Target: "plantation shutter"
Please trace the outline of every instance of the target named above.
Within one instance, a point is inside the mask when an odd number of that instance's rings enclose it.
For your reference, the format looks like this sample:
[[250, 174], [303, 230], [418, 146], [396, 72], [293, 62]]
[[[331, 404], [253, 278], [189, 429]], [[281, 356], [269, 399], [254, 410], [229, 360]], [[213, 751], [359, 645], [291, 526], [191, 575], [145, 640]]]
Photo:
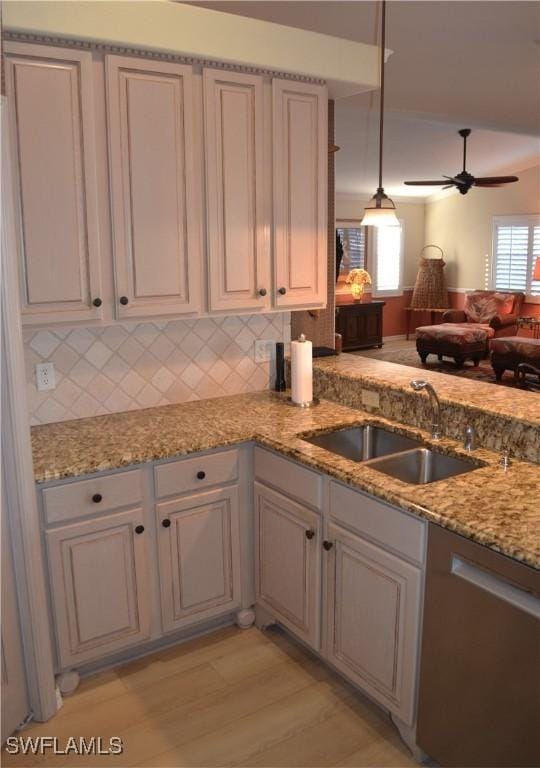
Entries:
[[356, 227], [349, 227], [345, 228], [336, 228], [340, 236], [344, 250], [344, 258], [343, 265], [348, 270], [356, 268], [366, 268], [366, 250], [365, 245], [366, 241], [364, 228]]
[[375, 256], [375, 291], [376, 295], [385, 295], [398, 294], [402, 292], [402, 227], [391, 226], [376, 228]]
[[507, 217], [502, 217], [495, 223], [494, 242], [494, 288], [500, 290], [521, 291], [529, 295], [540, 295], [540, 281], [533, 281], [532, 277], [536, 261], [540, 254], [540, 224], [537, 217]]

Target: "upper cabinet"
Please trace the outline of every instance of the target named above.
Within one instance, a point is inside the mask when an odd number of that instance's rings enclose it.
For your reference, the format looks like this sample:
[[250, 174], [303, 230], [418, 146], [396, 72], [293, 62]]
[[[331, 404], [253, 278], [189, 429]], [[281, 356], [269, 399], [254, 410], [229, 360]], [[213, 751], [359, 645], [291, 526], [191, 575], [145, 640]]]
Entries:
[[276, 296], [275, 305], [280, 308], [304, 306], [321, 306], [326, 303], [327, 283], [327, 173], [328, 153], [327, 126], [327, 86], [302, 83], [290, 80], [274, 79], [272, 83], [273, 109], [273, 173], [274, 245]]
[[251, 309], [255, 311], [269, 309], [271, 297], [270, 274], [269, 209], [267, 202], [266, 186], [270, 179], [265, 173], [264, 155], [263, 76], [209, 69], [203, 72], [208, 250], [208, 287], [210, 311]]
[[6, 58], [7, 89], [11, 126], [11, 149], [14, 157], [15, 207], [19, 233], [18, 241], [23, 317], [27, 322], [42, 323], [98, 319], [101, 315], [102, 297], [100, 273], [94, 120], [92, 53], [51, 47], [7, 42], [4, 47]]
[[16, 210], [18, 218], [22, 304], [25, 323], [47, 325], [62, 322], [101, 322], [150, 317], [193, 317], [206, 313], [249, 313], [323, 307], [327, 297], [327, 89], [324, 85], [287, 79], [271, 79], [271, 75], [160, 59], [158, 55], [123, 56], [24, 43], [6, 42], [8, 105], [11, 117]]
[[121, 317], [193, 313], [200, 310], [199, 276], [201, 255], [199, 234], [201, 210], [194, 183], [193, 91], [191, 66], [129, 57], [106, 56], [107, 107], [112, 219], [117, 316]]

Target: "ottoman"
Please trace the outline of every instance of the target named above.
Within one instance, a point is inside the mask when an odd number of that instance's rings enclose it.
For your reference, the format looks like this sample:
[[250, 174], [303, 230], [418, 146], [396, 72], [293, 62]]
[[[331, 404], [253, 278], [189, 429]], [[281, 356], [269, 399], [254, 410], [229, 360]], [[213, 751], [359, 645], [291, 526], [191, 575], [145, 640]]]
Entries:
[[416, 347], [422, 361], [425, 365], [428, 354], [436, 354], [441, 361], [444, 355], [453, 358], [457, 366], [461, 367], [466, 359], [471, 358], [476, 367], [479, 363], [480, 359], [487, 355], [489, 331], [473, 323], [442, 323], [437, 325], [417, 327], [416, 332]]
[[505, 370], [512, 370], [517, 380], [517, 366], [521, 363], [525, 363], [537, 368], [540, 368], [540, 339], [513, 336], [494, 338], [489, 342], [491, 363], [495, 374], [496, 380], [500, 381]]

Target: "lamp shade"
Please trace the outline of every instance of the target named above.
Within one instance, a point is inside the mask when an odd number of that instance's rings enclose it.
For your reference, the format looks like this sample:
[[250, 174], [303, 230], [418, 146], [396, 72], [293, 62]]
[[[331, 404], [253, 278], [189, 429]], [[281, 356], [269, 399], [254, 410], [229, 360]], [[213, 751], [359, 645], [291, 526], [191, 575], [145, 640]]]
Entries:
[[540, 281], [540, 257], [537, 257], [533, 273], [533, 280], [536, 281]]
[[395, 207], [393, 202], [384, 192], [383, 188], [378, 188], [377, 192], [371, 199], [365, 208], [363, 217], [359, 226], [373, 226], [377, 227], [390, 226], [400, 226], [400, 223], [395, 213]]

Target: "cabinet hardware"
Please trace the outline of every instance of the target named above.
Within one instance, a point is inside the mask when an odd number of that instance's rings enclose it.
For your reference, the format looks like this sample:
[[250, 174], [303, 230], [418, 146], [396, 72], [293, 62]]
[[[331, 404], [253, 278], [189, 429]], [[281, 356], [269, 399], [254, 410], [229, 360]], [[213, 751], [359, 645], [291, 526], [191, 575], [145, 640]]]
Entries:
[[97, 297], [92, 302], [95, 307], [100, 307], [102, 304], [102, 299], [98, 297]]
[[305, 535], [308, 540], [312, 540], [315, 535], [315, 532], [311, 529], [309, 529], [305, 531]]
[[126, 305], [129, 303], [129, 300], [127, 296], [121, 296], [119, 300], [120, 304], [125, 306]]
[[197, 479], [201, 480], [205, 479], [206, 475], [205, 471], [199, 470], [196, 475]]
[[325, 540], [324, 542], [323, 540], [323, 546], [326, 551], [328, 551], [333, 547], [333, 543], [329, 541]]
[[165, 529], [166, 528], [170, 527], [171, 523], [170, 519], [165, 519], [162, 521], [162, 525]]
[[278, 293], [282, 295], [285, 295], [286, 293], [286, 288], [284, 287], [282, 287], [278, 289]]
[[136, 534], [142, 534], [144, 531], [145, 530], [143, 525], [137, 525], [134, 530]]
[[264, 297], [265, 296], [267, 295], [267, 290], [265, 288], [261, 288], [258, 292], [260, 296]]
[[97, 493], [92, 496], [92, 501], [97, 504], [101, 502], [103, 497], [102, 496], [101, 494]]

